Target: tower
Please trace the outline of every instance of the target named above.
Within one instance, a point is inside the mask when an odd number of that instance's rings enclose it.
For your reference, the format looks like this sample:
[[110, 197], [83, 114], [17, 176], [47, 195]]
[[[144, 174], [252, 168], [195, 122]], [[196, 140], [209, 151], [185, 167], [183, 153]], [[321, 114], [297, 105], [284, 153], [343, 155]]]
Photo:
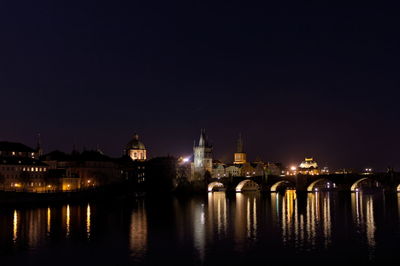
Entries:
[[234, 154], [234, 164], [245, 164], [247, 162], [246, 159], [246, 153], [244, 151], [243, 145], [243, 141], [240, 133], [237, 142], [237, 149], [235, 153]]
[[198, 146], [194, 145], [193, 149], [194, 155], [194, 171], [195, 175], [197, 178], [195, 179], [204, 179], [204, 174], [208, 171], [210, 174], [212, 171], [212, 145], [209, 144], [208, 141], [204, 128], [203, 130], [202, 128], [199, 141]]
[[139, 135], [135, 133], [131, 141], [127, 144], [126, 149], [126, 155], [127, 155], [133, 160], [146, 160], [147, 158], [147, 151], [144, 144], [140, 141], [139, 140]]
[[43, 155], [43, 151], [41, 141], [41, 136], [39, 132], [37, 135], [37, 145], [36, 150], [38, 158], [39, 157]]

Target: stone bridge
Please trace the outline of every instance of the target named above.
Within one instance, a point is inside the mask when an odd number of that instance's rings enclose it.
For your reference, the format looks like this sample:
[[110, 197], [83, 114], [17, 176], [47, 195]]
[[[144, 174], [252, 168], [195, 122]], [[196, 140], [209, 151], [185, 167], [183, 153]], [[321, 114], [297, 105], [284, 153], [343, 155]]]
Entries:
[[349, 174], [337, 175], [333, 174], [329, 175], [306, 175], [284, 176], [252, 177], [253, 178], [239, 177], [233, 177], [217, 179], [210, 179], [208, 183], [208, 191], [234, 191], [239, 192], [260, 190], [262, 191], [277, 192], [284, 191], [287, 189], [293, 189], [299, 192], [330, 191], [332, 190], [341, 191], [349, 191], [349, 192], [382, 190], [389, 191], [400, 191], [400, 175], [395, 173], [382, 173], [380, 174], [370, 174], [366, 175], [360, 174]]

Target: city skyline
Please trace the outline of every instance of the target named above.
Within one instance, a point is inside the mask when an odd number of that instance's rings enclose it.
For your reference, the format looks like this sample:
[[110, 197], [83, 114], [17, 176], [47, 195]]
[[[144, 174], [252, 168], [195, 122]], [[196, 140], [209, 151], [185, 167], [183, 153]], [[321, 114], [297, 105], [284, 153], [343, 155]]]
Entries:
[[110, 5], [97, 0], [95, 4], [88, 1], [77, 5], [70, 3], [42, 3], [35, 6], [28, 2], [23, 10], [19, 3], [9, 3], [0, 12], [4, 28], [0, 52], [3, 59], [0, 64], [0, 89], [2, 93], [0, 139], [32, 143], [37, 132], [41, 132], [45, 149], [71, 150], [73, 145], [95, 147], [99, 144], [107, 153], [115, 156], [121, 153], [125, 141], [136, 131], [142, 135], [154, 154], [160, 155], [189, 153], [199, 128], [207, 128], [211, 140], [216, 144], [215, 156], [223, 159], [229, 157], [238, 133], [242, 131], [250, 158], [260, 157], [266, 160], [276, 160], [289, 164], [311, 154], [329, 167], [369, 167], [383, 169], [389, 165], [400, 170], [398, 152], [400, 148], [397, 100], [399, 96], [398, 61], [399, 56], [395, 6], [391, 8], [380, 4], [348, 5], [344, 8], [326, 3], [306, 4], [259, 3], [254, 5], [237, 1], [227, 4], [187, 3], [183, 5], [163, 2], [155, 3], [117, 3]]
[[[319, 158], [312, 154], [303, 154], [303, 156], [297, 160], [286, 161], [282, 161], [271, 159], [264, 159], [263, 157], [254, 155], [249, 153], [246, 148], [246, 141], [243, 141], [243, 134], [239, 132], [232, 149], [232, 151], [217, 152], [217, 154], [225, 154], [222, 156], [217, 157], [215, 154], [215, 149], [213, 149], [212, 154], [213, 160], [218, 160], [224, 163], [231, 164], [236, 162], [234, 158], [238, 148], [238, 140], [240, 140], [240, 148], [245, 155], [245, 156], [249, 158], [247, 161], [252, 162], [260, 161], [272, 163], [280, 163], [289, 170], [294, 167], [299, 167], [300, 163], [304, 161], [304, 158]], [[106, 155], [115, 158], [126, 155], [127, 144], [129, 146], [133, 140], [138, 140], [140, 135], [136, 132], [131, 135], [131, 140], [123, 145], [120, 154], [110, 154], [102, 148], [101, 144], [97, 144], [93, 147], [86, 145], [81, 146], [74, 143], [70, 150], [55, 149], [49, 150], [44, 149], [42, 145], [43, 141], [40, 134], [36, 136], [35, 141], [36, 145], [32, 145], [25, 143], [22, 144], [35, 148], [40, 146], [41, 153], [44, 154], [50, 153], [54, 151], [59, 151], [67, 153], [75, 151], [81, 152], [86, 151], [100, 151]], [[320, 169], [327, 168], [332, 171], [345, 169], [355, 171], [363, 171], [367, 169], [383, 172], [388, 170], [388, 167], [393, 168], [392, 164], [385, 167], [373, 167], [367, 164], [361, 167], [349, 166], [337, 166], [335, 167], [329, 166], [329, 162], [325, 162], [317, 159]], [[150, 150], [150, 154], [149, 158], [154, 158], [166, 156], [172, 156], [176, 158], [182, 157], [186, 160], [190, 159], [192, 162], [194, 159], [193, 145], [188, 152], [184, 153], [176, 154], [169, 152], [165, 154], [153, 154]], [[200, 129], [200, 139], [204, 131], [208, 143], [214, 147], [214, 142], [208, 137], [206, 129]], [[0, 140], [1, 141], [20, 143], [20, 141], [14, 140]], [[199, 138], [194, 139], [194, 145], [199, 142]], [[149, 147], [146, 142], [146, 147]]]
[[20, 0], [0, 2], [0, 262], [4, 265], [203, 265], [256, 265], [329, 264], [392, 265], [397, 261], [400, 236], [400, 75], [399, 3], [318, 1], [182, 1]]

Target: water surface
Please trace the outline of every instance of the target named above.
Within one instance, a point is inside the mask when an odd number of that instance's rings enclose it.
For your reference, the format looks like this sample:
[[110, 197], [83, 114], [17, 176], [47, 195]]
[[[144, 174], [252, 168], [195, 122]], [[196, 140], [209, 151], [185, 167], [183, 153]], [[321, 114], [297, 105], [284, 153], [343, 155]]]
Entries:
[[86, 202], [81, 204], [70, 204], [35, 207], [0, 207], [0, 262], [4, 265], [134, 265], [148, 264], [159, 265], [163, 264], [188, 265], [239, 265], [251, 263], [257, 265], [265, 265], [274, 263], [287, 264], [305, 262], [309, 264], [370, 263], [395, 263], [400, 250], [399, 233], [400, 195], [379, 193], [372, 194], [320, 192], [297, 195], [295, 191], [290, 190], [283, 194], [240, 193], [227, 195], [223, 192], [216, 192], [200, 197], [181, 198], [169, 196], [164, 196], [157, 199], [135, 199], [105, 203]]

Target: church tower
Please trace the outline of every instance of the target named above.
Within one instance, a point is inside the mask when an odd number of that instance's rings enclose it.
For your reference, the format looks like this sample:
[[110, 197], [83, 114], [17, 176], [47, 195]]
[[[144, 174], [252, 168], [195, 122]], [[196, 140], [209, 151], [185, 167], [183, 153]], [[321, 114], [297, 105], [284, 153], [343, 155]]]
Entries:
[[204, 179], [204, 174], [208, 171], [210, 174], [212, 171], [212, 145], [209, 144], [208, 141], [204, 128], [201, 131], [199, 142], [197, 147], [196, 144], [193, 148], [194, 156], [194, 172], [197, 177], [196, 179]]
[[246, 159], [246, 153], [244, 151], [243, 145], [243, 141], [240, 133], [237, 142], [237, 149], [235, 153], [234, 154], [234, 164], [245, 164], [247, 162]]

